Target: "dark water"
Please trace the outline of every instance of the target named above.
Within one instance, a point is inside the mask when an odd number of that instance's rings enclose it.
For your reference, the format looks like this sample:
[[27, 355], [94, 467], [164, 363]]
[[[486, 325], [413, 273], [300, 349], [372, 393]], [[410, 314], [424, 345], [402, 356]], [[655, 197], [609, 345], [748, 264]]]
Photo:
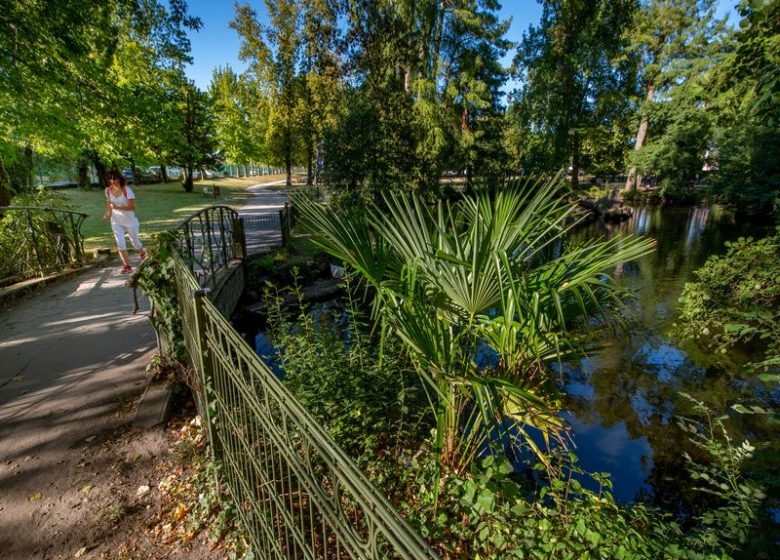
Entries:
[[[614, 486], [613, 494], [618, 501], [626, 502], [644, 496], [669, 509], [676, 510], [698, 502], [702, 495], [692, 491], [683, 455], [686, 451], [696, 457], [696, 451], [675, 423], [679, 414], [691, 415], [691, 406], [679, 394], [684, 391], [720, 412], [727, 411], [731, 404], [756, 400], [777, 403], [780, 395], [767, 392], [751, 380], [739, 379], [713, 366], [708, 354], [676, 338], [673, 326], [678, 300], [685, 283], [710, 255], [725, 253], [725, 243], [743, 236], [764, 237], [770, 230], [754, 228], [738, 222], [717, 207], [700, 206], [688, 208], [653, 206], [636, 207], [632, 219], [617, 225], [593, 224], [577, 232], [574, 241], [604, 236], [608, 237], [635, 234], [648, 235], [657, 241], [656, 251], [640, 260], [619, 265], [610, 272], [620, 285], [633, 291], [635, 300], [629, 305], [631, 320], [627, 329], [602, 335], [597, 341], [600, 348], [579, 362], [565, 365], [562, 378], [568, 398], [564, 415], [572, 428], [572, 436], [581, 465], [588, 472], [610, 472]], [[730, 426], [734, 440], [766, 438], [769, 430], [755, 417], [745, 419], [736, 416]], [[259, 327], [252, 330], [256, 351], [268, 362], [272, 362], [276, 351], [267, 334]]]
[[[619, 284], [634, 291], [635, 300], [630, 305], [632, 321], [628, 330], [602, 335], [598, 341], [603, 346], [586, 359], [565, 368], [564, 383], [568, 398], [565, 416], [571, 424], [580, 464], [589, 472], [611, 472], [616, 499], [627, 501], [642, 495], [652, 496], [657, 502], [672, 508], [696, 499], [688, 489], [692, 485], [685, 469], [684, 450], [696, 456], [694, 448], [677, 426], [676, 416], [691, 414], [691, 406], [679, 393], [684, 392], [720, 411], [727, 411], [730, 404], [758, 397], [767, 402], [777, 400], [778, 395], [769, 393], [753, 380], [736, 379], [731, 374], [713, 366], [709, 355], [676, 337], [673, 323], [678, 300], [686, 281], [693, 280], [693, 273], [711, 255], [725, 253], [725, 242], [745, 235], [764, 236], [767, 232], [739, 223], [717, 207], [699, 206], [690, 208], [643, 206], [635, 208], [631, 220], [618, 225], [593, 224], [575, 236], [581, 239], [639, 234], [651, 236], [657, 241], [657, 251], [639, 260], [619, 265], [611, 272]], [[729, 425], [736, 440], [766, 435], [760, 420], [739, 418]]]

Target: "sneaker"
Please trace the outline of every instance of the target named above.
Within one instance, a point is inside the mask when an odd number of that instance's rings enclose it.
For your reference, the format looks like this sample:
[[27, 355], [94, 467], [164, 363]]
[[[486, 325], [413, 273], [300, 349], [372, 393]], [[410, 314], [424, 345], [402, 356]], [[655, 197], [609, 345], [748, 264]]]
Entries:
[[131, 272], [132, 271], [132, 267], [128, 264], [122, 267], [121, 272], [122, 274], [126, 274]]
[[139, 256], [140, 254], [140, 261], [144, 261], [147, 257], [147, 253], [146, 253], [145, 249], [142, 248], [140, 251]]

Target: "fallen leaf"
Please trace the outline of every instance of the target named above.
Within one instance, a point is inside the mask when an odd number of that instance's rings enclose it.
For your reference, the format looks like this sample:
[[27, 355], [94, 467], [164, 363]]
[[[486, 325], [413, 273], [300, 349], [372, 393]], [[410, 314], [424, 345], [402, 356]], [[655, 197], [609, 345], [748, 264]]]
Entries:
[[36, 492], [29, 497], [29, 501], [35, 501], [40, 500], [43, 496], [41, 492]]
[[85, 438], [85, 442], [90, 443], [96, 439], [96, 436], [92, 436]]
[[147, 485], [143, 485], [138, 487], [136, 494], [138, 496], [142, 496], [150, 491], [150, 487]]
[[82, 548], [78, 549], [74, 555], [75, 558], [79, 558], [85, 555], [87, 551], [86, 547], [80, 547]]
[[183, 504], [179, 503], [176, 507], [174, 511], [174, 517], [177, 521], [182, 519], [186, 514], [187, 512], [187, 508]]
[[80, 489], [80, 492], [84, 494], [89, 494], [89, 493], [93, 487], [92, 485], [86, 485]]

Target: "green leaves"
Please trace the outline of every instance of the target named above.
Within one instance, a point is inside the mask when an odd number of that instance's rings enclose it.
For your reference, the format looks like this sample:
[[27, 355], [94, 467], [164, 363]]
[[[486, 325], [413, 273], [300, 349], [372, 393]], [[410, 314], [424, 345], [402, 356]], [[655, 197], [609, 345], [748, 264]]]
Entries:
[[514, 433], [544, 461], [544, 450], [534, 443], [532, 432], [541, 431], [543, 440], [560, 439], [562, 424], [555, 416], [555, 392], [550, 381], [550, 364], [568, 357], [579, 348], [569, 330], [620, 297], [603, 272], [624, 260], [636, 258], [653, 249], [653, 243], [643, 239], [595, 242], [575, 247], [567, 243], [565, 219], [573, 208], [561, 198], [562, 184], [557, 177], [546, 182], [508, 181], [493, 194], [485, 188], [475, 188], [475, 194], [456, 203], [442, 202], [429, 207], [422, 198], [407, 195], [385, 196], [383, 205], [343, 212], [300, 197], [294, 201], [313, 242], [360, 273], [362, 280], [374, 290], [374, 316], [383, 329], [402, 341], [417, 369], [437, 397], [438, 427], [443, 462], [457, 469], [467, 468], [481, 446], [515, 441]]
[[[780, 350], [780, 322], [777, 317], [780, 306], [780, 231], [774, 235], [758, 241], [743, 238], [727, 245], [728, 249], [725, 255], [712, 257], [696, 273], [696, 281], [687, 283], [681, 297], [680, 315], [677, 324], [682, 334], [721, 356], [719, 360], [733, 369], [753, 373], [762, 370], [776, 373]], [[734, 350], [747, 349], [750, 357], [747, 364], [739, 365], [733, 360]]]

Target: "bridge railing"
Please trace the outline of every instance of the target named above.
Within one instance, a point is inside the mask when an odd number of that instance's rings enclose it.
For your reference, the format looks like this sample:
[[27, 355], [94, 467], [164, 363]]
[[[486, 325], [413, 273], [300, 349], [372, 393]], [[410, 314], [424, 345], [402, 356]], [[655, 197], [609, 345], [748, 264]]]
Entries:
[[[177, 297], [185, 345], [196, 373], [192, 378], [200, 412], [205, 421], [212, 451], [222, 465], [226, 485], [256, 556], [266, 559], [365, 559], [369, 560], [390, 559], [421, 560], [438, 558], [435, 554], [329, 436], [322, 426], [311, 417], [224, 317], [224, 313], [207, 296], [210, 291], [185, 260], [187, 254], [174, 256]], [[206, 228], [206, 236], [215, 234], [215, 230]], [[182, 245], [188, 250], [196, 243]]]
[[195, 214], [179, 226], [179, 253], [174, 256], [177, 301], [185, 346], [195, 373], [190, 379], [215, 459], [222, 464], [225, 483], [256, 556], [269, 559], [401, 559], [412, 560], [435, 559], [436, 555], [308, 413], [225, 318], [224, 291], [225, 270], [236, 269], [234, 260], [243, 256], [243, 223], [229, 207], [210, 207]]
[[40, 207], [12, 207], [0, 207], [0, 286], [37, 276], [43, 276], [69, 267], [84, 265], [86, 261], [83, 236], [81, 229], [87, 214], [60, 209]]
[[202, 288], [214, 288], [224, 271], [228, 270], [233, 262], [244, 257], [246, 252], [243, 230], [243, 224], [236, 211], [227, 206], [209, 206], [195, 213], [182, 222], [177, 228], [180, 233], [179, 250], [192, 273]]

